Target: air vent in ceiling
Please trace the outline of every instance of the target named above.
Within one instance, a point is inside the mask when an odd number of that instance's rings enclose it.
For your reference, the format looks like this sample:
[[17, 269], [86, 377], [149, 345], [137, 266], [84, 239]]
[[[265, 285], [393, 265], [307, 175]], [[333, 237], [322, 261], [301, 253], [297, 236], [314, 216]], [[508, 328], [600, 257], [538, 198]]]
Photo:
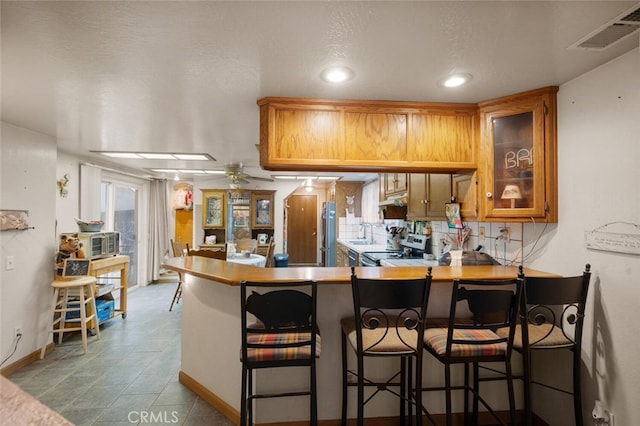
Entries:
[[572, 45], [568, 49], [603, 50], [609, 47], [640, 30], [640, 4], [628, 10]]

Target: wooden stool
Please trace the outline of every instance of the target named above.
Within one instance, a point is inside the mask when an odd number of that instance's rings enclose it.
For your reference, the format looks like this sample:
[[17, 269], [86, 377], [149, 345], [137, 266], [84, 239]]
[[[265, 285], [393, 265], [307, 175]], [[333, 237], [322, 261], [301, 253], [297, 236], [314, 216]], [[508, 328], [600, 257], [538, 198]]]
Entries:
[[[97, 318], [97, 311], [95, 303], [94, 286], [96, 278], [92, 276], [81, 276], [73, 279], [62, 279], [53, 281], [51, 285], [54, 289], [54, 293], [52, 301], [53, 316], [54, 318], [51, 329], [49, 330], [40, 354], [40, 359], [44, 358], [49, 333], [58, 333], [58, 344], [62, 343], [63, 336], [64, 332], [81, 331], [83, 352], [87, 354], [87, 325], [94, 317], [96, 321], [95, 333], [100, 340], [100, 333]], [[80, 312], [76, 318], [67, 318], [67, 312]], [[79, 326], [68, 327], [67, 323], [79, 324]], [[77, 297], [77, 301], [69, 299]], [[90, 309], [87, 311], [87, 303]], [[61, 315], [56, 317], [57, 312]], [[70, 302], [75, 304], [70, 306]]]

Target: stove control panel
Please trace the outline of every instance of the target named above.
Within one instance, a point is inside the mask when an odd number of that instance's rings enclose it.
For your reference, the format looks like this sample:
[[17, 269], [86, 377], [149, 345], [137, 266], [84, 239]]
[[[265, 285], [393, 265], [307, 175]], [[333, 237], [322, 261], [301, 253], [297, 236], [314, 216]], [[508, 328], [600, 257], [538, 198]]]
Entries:
[[429, 242], [429, 237], [425, 235], [418, 234], [414, 234], [408, 233], [401, 241], [401, 245], [410, 248], [420, 250], [425, 250], [428, 240]]

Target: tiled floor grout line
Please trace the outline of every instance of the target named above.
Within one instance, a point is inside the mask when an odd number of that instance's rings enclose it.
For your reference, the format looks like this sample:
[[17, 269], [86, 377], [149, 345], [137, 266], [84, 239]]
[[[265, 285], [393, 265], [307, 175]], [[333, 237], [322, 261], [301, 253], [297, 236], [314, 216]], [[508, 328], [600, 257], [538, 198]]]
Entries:
[[231, 426], [231, 422], [192, 392], [179, 383], [178, 374], [180, 367], [180, 343], [182, 304], [174, 305], [172, 313], [168, 310], [175, 288], [175, 282], [150, 285], [129, 291], [127, 319], [115, 318], [101, 325], [101, 341], [94, 336], [89, 337], [88, 353], [83, 355], [79, 333], [73, 333], [43, 359], [23, 368], [8, 378], [43, 403], [61, 414], [76, 425], [108, 425], [157, 424]]

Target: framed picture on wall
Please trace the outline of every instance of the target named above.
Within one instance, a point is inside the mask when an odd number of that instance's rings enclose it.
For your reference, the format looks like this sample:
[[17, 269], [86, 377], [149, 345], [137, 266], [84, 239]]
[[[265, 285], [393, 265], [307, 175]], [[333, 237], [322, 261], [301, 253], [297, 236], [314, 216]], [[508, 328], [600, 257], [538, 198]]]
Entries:
[[264, 229], [273, 228], [274, 225], [273, 220], [273, 192], [266, 193], [256, 192], [252, 192], [252, 198], [251, 213], [252, 217], [251, 226], [254, 229]]
[[202, 204], [202, 211], [203, 229], [224, 228], [225, 224], [225, 191], [217, 190], [202, 190], [203, 199]]

